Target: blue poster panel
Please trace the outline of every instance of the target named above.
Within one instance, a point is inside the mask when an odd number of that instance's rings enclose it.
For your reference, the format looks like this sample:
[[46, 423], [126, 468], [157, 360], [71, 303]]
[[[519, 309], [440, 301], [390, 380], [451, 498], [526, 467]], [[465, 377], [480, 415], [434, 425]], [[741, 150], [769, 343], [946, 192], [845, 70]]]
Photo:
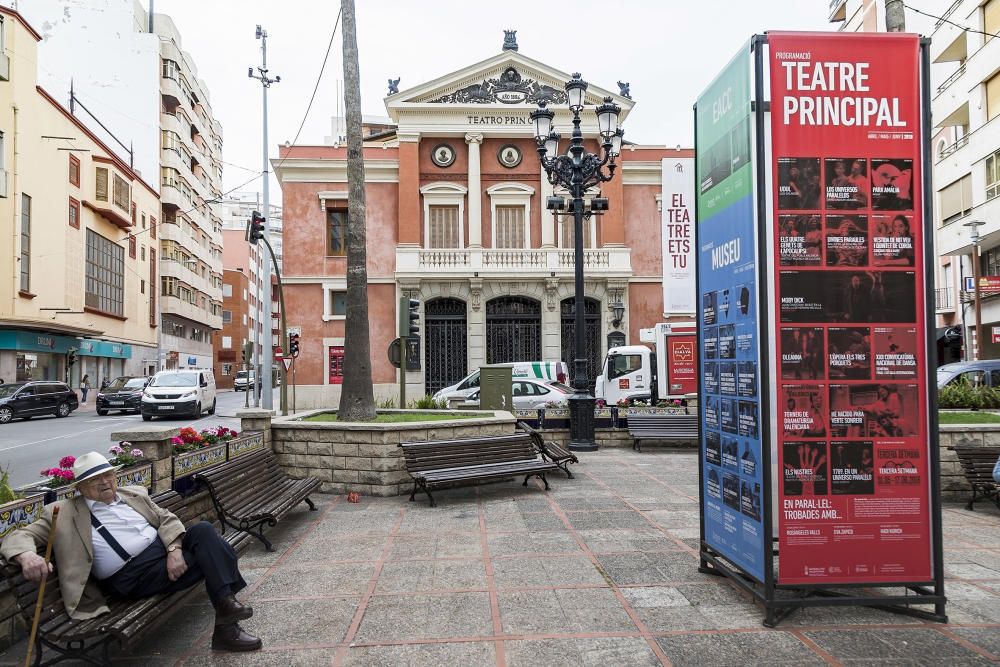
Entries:
[[763, 474], [760, 416], [760, 358], [758, 350], [759, 318], [750, 128], [750, 49], [746, 44], [698, 100], [696, 138], [698, 178], [698, 275], [699, 295], [698, 318], [701, 328], [700, 362], [704, 372], [699, 389], [702, 414], [702, 509], [704, 538], [708, 545], [754, 578], [764, 581], [765, 552], [764, 513]]

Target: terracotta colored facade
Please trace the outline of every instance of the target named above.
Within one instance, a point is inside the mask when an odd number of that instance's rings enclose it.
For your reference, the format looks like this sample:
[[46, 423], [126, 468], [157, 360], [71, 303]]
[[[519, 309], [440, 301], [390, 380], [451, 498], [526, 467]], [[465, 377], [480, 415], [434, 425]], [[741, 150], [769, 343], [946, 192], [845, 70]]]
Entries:
[[[397, 335], [397, 303], [402, 295], [420, 300], [421, 323], [420, 370], [407, 373], [408, 397], [419, 396], [453, 383], [484, 363], [572, 359], [573, 282], [572, 217], [556, 218], [544, 207], [553, 190], [540, 168], [528, 115], [536, 106], [537, 90], [560, 93], [569, 76], [511, 50], [490, 59], [385, 99], [395, 131], [373, 130], [365, 139], [367, 260], [371, 359], [377, 396], [395, 396], [398, 372], [387, 360], [387, 347]], [[337, 255], [337, 224], [347, 205], [346, 147], [334, 146], [282, 146], [274, 163], [284, 194], [284, 279], [288, 326], [302, 328], [297, 374], [299, 407], [336, 406], [339, 396], [344, 340], [346, 257]], [[588, 356], [593, 380], [613, 333], [621, 343], [639, 342], [639, 330], [672, 318], [689, 319], [690, 315], [664, 313], [661, 244], [662, 163], [666, 159], [693, 156], [693, 151], [629, 145], [622, 151], [615, 176], [599, 190], [609, 200], [610, 211], [585, 221], [585, 265]], [[589, 107], [609, 95], [621, 107], [624, 126], [634, 101], [591, 85], [585, 99]], [[567, 138], [570, 127], [569, 108], [553, 99], [557, 129]], [[611, 303], [621, 300], [627, 313], [618, 328], [614, 327]], [[584, 136], [597, 136], [594, 112], [584, 111]], [[505, 101], [469, 98], [470, 87], [479, 95], [506, 95]]]
[[223, 269], [223, 286], [222, 329], [213, 332], [212, 342], [214, 353], [213, 365], [218, 389], [232, 389], [237, 371], [242, 369], [241, 353], [244, 345], [250, 338], [250, 310], [248, 294], [251, 283], [247, 274], [239, 270]]

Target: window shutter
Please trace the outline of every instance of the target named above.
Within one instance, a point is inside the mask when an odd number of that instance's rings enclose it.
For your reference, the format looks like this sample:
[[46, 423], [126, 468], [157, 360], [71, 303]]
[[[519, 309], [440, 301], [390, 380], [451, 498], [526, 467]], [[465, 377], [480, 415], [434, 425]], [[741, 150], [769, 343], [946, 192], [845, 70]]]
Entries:
[[967, 175], [962, 178], [948, 185], [940, 191], [940, 214], [943, 223], [971, 209], [971, 175]]
[[109, 198], [108, 187], [108, 178], [109, 174], [107, 168], [98, 167], [95, 171], [96, 175], [95, 198], [99, 201], [107, 202]]

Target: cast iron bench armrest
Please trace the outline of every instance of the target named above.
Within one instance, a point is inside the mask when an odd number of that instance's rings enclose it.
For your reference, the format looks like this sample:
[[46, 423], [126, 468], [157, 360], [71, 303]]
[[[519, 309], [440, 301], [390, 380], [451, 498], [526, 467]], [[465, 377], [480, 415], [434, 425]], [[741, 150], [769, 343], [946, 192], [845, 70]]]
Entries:
[[300, 502], [305, 502], [313, 512], [317, 508], [308, 496], [322, 485], [319, 479], [309, 477], [301, 479], [288, 477], [280, 467], [273, 452], [268, 448], [243, 455], [194, 474], [193, 481], [207, 490], [211, 498], [224, 534], [227, 527], [253, 535], [262, 542], [268, 551], [274, 551], [273, 544], [263, 535], [264, 525], [272, 526]]
[[523, 422], [518, 421], [517, 425], [521, 430], [530, 435], [536, 449], [544, 460], [551, 461], [567, 474], [568, 478], [573, 478], [573, 474], [568, 467], [570, 463], [578, 463], [579, 461], [577, 456], [556, 442], [544, 440], [542, 433]]
[[955, 445], [948, 448], [955, 452], [967, 480], [970, 484], [972, 493], [966, 508], [973, 511], [975, 501], [981, 498], [990, 499], [1000, 508], [1000, 486], [993, 478], [993, 470], [1000, 455], [1000, 446], [983, 446]]

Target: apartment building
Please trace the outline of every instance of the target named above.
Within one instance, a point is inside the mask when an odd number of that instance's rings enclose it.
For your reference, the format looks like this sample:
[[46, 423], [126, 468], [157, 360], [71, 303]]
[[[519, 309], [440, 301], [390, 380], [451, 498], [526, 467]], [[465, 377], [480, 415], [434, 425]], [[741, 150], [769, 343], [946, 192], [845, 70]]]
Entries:
[[213, 332], [214, 369], [218, 389], [233, 389], [236, 372], [242, 369], [242, 353], [245, 344], [251, 340], [252, 323], [249, 293], [252, 282], [246, 270], [234, 269], [224, 269], [223, 278], [223, 303], [222, 318], [223, 322], [221, 330]]
[[[258, 321], [258, 315], [262, 313], [262, 300], [268, 292], [276, 290], [276, 284], [269, 290], [265, 290], [264, 285], [268, 275], [273, 274], [270, 257], [264, 245], [250, 245], [245, 238], [247, 223], [253, 211], [262, 212], [263, 207], [260, 193], [234, 193], [215, 206], [222, 220], [223, 234], [223, 265], [225, 270], [235, 270], [247, 272], [250, 284], [248, 294], [250, 323], [249, 332], [250, 340], [256, 345], [258, 354], [264, 354], [260, 343], [264, 325]], [[272, 204], [266, 216], [266, 224], [270, 233], [270, 241], [280, 270], [282, 259], [282, 207]], [[280, 311], [277, 297], [275, 292], [272, 297], [272, 333], [276, 336], [280, 329], [278, 322]], [[277, 345], [278, 339], [274, 338], [272, 342]]]
[[[934, 176], [938, 253], [942, 257], [938, 309], [942, 326], [961, 327], [967, 358], [1000, 358], [1000, 344], [993, 334], [994, 327], [1000, 326], [1000, 293], [993, 285], [1000, 281], [1000, 122], [1000, 39], [989, 36], [1000, 32], [1000, 0], [961, 0], [946, 6], [932, 33], [931, 58], [937, 74], [932, 92], [932, 113], [937, 133], [933, 144]], [[976, 336], [974, 299], [976, 291], [971, 280], [974, 267], [988, 284], [981, 289], [983, 341]]]
[[222, 128], [212, 115], [208, 87], [198, 78], [196, 65], [191, 55], [183, 50], [179, 31], [169, 15], [148, 13], [138, 0], [34, 0], [21, 4], [26, 17], [32, 24], [44, 27], [44, 41], [39, 50], [44, 80], [93, 132], [104, 139], [130, 167], [154, 185], [163, 205], [150, 224], [147, 241], [157, 250], [159, 262], [159, 368], [209, 367], [213, 362], [212, 332], [222, 327], [222, 222], [210, 204], [220, 198], [222, 182]]
[[0, 254], [0, 376], [6, 382], [34, 379], [67, 380], [77, 387], [82, 374], [88, 374], [93, 384], [125, 374], [145, 374], [157, 366], [157, 250], [147, 235], [161, 213], [158, 192], [44, 88], [37, 86], [38, 45], [42, 37], [19, 13], [0, 6], [0, 235], [8, 240], [7, 251]]

